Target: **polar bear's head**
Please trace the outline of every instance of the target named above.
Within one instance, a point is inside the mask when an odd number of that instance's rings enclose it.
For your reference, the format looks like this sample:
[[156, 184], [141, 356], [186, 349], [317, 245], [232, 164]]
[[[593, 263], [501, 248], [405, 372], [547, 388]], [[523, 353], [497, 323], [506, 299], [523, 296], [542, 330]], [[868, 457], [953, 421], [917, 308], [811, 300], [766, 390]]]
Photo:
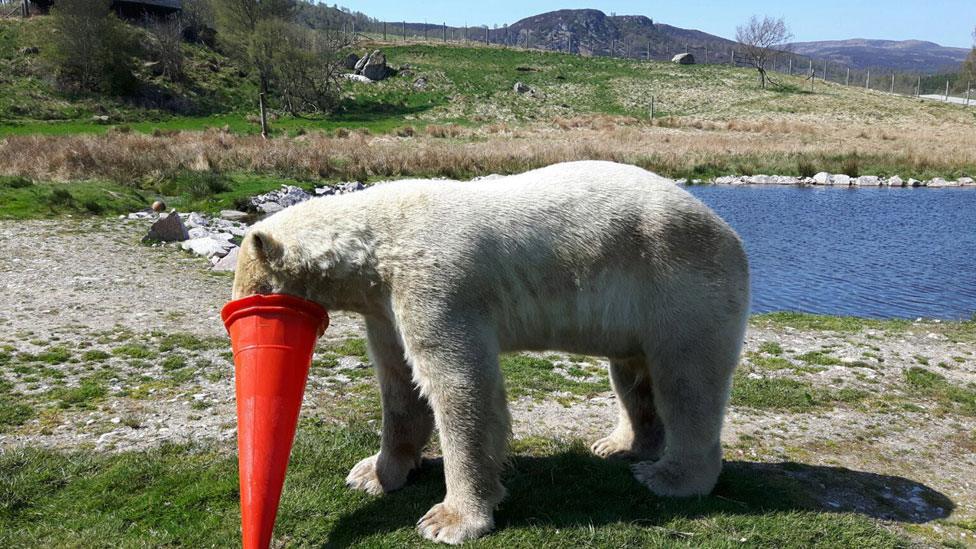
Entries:
[[288, 216], [286, 211], [265, 222], [255, 225], [245, 236], [240, 248], [233, 288], [233, 300], [256, 294], [285, 293], [314, 301], [329, 309], [361, 310], [370, 299], [376, 285], [375, 265], [370, 241], [364, 239], [361, 230], [340, 229], [341, 223], [299, 223], [300, 216]]

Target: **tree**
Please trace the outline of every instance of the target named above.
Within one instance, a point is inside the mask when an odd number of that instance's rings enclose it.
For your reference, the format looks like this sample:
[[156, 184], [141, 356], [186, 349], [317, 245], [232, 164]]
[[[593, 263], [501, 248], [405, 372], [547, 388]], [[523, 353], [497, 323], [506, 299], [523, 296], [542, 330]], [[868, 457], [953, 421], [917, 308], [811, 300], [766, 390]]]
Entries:
[[61, 0], [51, 9], [52, 32], [48, 35], [49, 43], [44, 49], [46, 59], [53, 67], [59, 87], [72, 91], [122, 94], [131, 93], [138, 84], [133, 72], [135, 68], [134, 56], [139, 51], [138, 42], [131, 30], [110, 11], [110, 0]]
[[765, 89], [767, 80], [775, 84], [768, 76], [766, 68], [778, 49], [782, 49], [787, 41], [791, 39], [792, 35], [789, 31], [783, 18], [776, 19], [766, 16], [761, 20], [754, 14], [746, 24], [737, 27], [736, 40], [742, 45], [741, 53], [746, 63], [756, 68], [759, 74], [761, 87]]
[[296, 5], [294, 0], [213, 0], [213, 6], [221, 42], [231, 54], [257, 71], [259, 87], [259, 104], [261, 117], [262, 135], [267, 138], [265, 100], [271, 82], [274, 53], [277, 43], [274, 36], [267, 34], [273, 30], [273, 26], [266, 23], [275, 21], [286, 22], [290, 21], [294, 13]]
[[350, 45], [351, 36], [336, 29], [328, 30], [314, 30], [297, 24], [278, 21], [270, 21], [259, 25], [257, 36], [262, 40], [271, 40], [275, 43], [261, 49], [270, 53], [269, 70], [274, 91], [285, 109], [295, 115], [305, 112], [327, 112], [332, 110], [338, 102], [343, 67], [341, 52]]
[[974, 29], [973, 34], [974, 45], [966, 60], [963, 63], [961, 71], [961, 81], [970, 82], [976, 80], [976, 29]]

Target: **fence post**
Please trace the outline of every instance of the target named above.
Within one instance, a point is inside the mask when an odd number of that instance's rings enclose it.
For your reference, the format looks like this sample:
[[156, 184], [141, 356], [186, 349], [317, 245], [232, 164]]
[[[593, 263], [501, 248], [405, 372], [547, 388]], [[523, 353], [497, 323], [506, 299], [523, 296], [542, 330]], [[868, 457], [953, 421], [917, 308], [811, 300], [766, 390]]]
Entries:
[[651, 47], [650, 41], [648, 41], [647, 46], [647, 53], [646, 57], [649, 62], [651, 58]]
[[850, 67], [848, 67], [847, 70], [845, 82], [845, 86], [849, 86], [850, 78]]
[[789, 69], [788, 67], [789, 76], [793, 76], [792, 75], [793, 57], [791, 55], [789, 58]]
[[894, 92], [895, 76], [892, 72], [891, 79], [890, 93], [893, 94]]
[[402, 33], [403, 41], [406, 41], [406, 30], [405, 21], [403, 21], [402, 24]]
[[870, 88], [870, 70], [867, 71], [865, 88], [867, 90], [871, 89]]
[[920, 97], [920, 82], [921, 78], [919, 75], [917, 82], [915, 94], [916, 97]]
[[949, 103], [949, 96], [950, 82], [948, 78], [947, 77], [945, 96], [945, 102]]
[[730, 65], [734, 67], [735, 65], [735, 51], [733, 48], [731, 51], [730, 59], [731, 57], [730, 64]]
[[385, 21], [383, 24], [383, 40], [386, 41], [387, 39], [387, 24]]
[[651, 99], [650, 112], [650, 116], [651, 120], [653, 120], [655, 116], [655, 98], [652, 94]]
[[704, 64], [708, 64], [708, 50], [707, 43], [704, 47]]
[[966, 106], [968, 107], [970, 103], [970, 98], [972, 86], [972, 82], [971, 80], [967, 82], [967, 87]]
[[811, 77], [811, 83], [815, 78], [815, 72], [813, 68], [813, 62], [812, 57], [809, 62], [809, 73]]
[[425, 19], [424, 28], [424, 42], [427, 42], [428, 38], [428, 28], [429, 26], [426, 20]]
[[822, 79], [825, 83], [827, 80], [827, 68], [828, 62], [826, 58], [824, 61], [823, 73], [823, 77]]
[[490, 29], [488, 25], [486, 25], [485, 30], [485, 43], [486, 45], [490, 45]]
[[443, 25], [443, 42], [447, 43], [447, 31], [446, 22], [444, 22]]

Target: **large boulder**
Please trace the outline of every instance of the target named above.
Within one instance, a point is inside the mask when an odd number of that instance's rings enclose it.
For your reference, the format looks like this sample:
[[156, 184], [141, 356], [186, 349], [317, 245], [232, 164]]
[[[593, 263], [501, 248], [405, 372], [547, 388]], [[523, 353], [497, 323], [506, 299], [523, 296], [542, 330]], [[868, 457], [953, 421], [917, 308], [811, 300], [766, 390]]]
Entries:
[[813, 179], [815, 183], [820, 185], [824, 185], [828, 184], [831, 175], [827, 172], [820, 172], [814, 175]]
[[349, 69], [355, 69], [358, 62], [360, 58], [359, 56], [353, 53], [349, 53], [343, 60], [343, 64], [344, 68]]
[[176, 210], [172, 210], [169, 214], [161, 214], [158, 220], [151, 226], [149, 231], [144, 240], [149, 241], [174, 242], [184, 241], [189, 238], [188, 230], [180, 216], [176, 212]]
[[676, 55], [672, 58], [672, 62], [677, 64], [686, 65], [690, 65], [695, 64], [695, 60], [694, 56], [690, 53], [681, 53]]
[[519, 94], [531, 93], [532, 89], [524, 83], [520, 81], [518, 81], [514, 84], [513, 91]]
[[391, 71], [387, 65], [387, 61], [385, 55], [380, 50], [376, 50], [370, 54], [366, 62], [361, 69], [361, 74], [373, 81], [382, 80], [389, 76]]
[[905, 185], [905, 181], [897, 175], [891, 177], [886, 180], [886, 184], [891, 187], [902, 187]]
[[240, 247], [233, 247], [224, 257], [220, 259], [213, 265], [212, 270], [220, 272], [232, 272], [236, 270]]

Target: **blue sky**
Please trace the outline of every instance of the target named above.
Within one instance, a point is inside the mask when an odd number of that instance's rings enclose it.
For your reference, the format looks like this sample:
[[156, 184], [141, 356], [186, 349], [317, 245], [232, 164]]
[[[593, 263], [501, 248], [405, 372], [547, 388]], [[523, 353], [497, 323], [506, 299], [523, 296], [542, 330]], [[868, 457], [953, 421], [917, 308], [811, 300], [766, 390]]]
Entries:
[[378, 0], [356, 1], [348, 0], [338, 5], [384, 20], [440, 23], [444, 22], [455, 26], [512, 23], [524, 17], [556, 9], [573, 8], [596, 8], [608, 13], [645, 15], [659, 22], [685, 28], [697, 29], [728, 38], [734, 38], [735, 27], [753, 14], [785, 17], [797, 41], [863, 38], [929, 40], [946, 46], [967, 47], [972, 46], [972, 32], [976, 24], [976, 0], [873, 0], [820, 0], [816, 2], [762, 1], [757, 0], [721, 1], [684, 0], [680, 2], [619, 0], [613, 1], [546, 0], [533, 2], [508, 0], [453, 1], [441, 0], [406, 1], [400, 0]]

